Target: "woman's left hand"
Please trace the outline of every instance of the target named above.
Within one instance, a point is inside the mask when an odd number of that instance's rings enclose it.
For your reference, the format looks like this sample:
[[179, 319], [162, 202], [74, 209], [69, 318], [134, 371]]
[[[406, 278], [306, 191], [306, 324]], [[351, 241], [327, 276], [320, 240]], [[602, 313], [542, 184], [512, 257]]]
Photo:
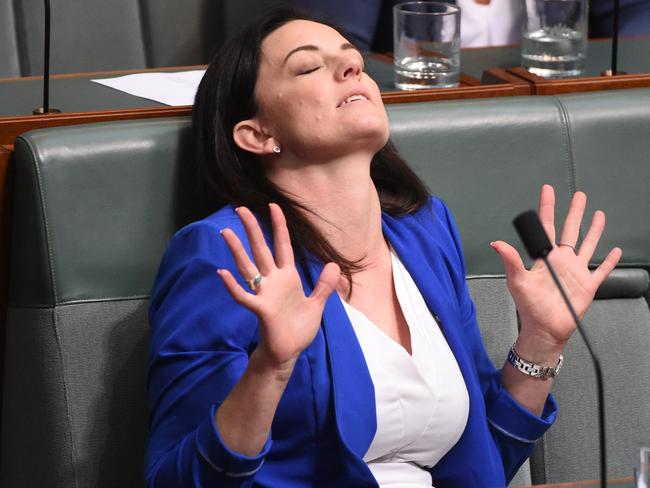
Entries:
[[[604, 260], [593, 272], [587, 267], [605, 228], [605, 213], [599, 210], [594, 213], [591, 225], [581, 245], [576, 249], [581, 224], [586, 205], [586, 195], [580, 191], [574, 194], [557, 245], [554, 218], [555, 199], [553, 187], [544, 184], [540, 194], [539, 217], [554, 248], [548, 257], [578, 315], [582, 318], [592, 302], [598, 288], [617, 264], [622, 254], [620, 248], [613, 248]], [[537, 260], [530, 270], [526, 270], [517, 250], [505, 242], [497, 241], [491, 244], [501, 257], [504, 263], [508, 289], [512, 295], [520, 317], [521, 330], [518, 342], [522, 339], [540, 349], [548, 351], [561, 351], [575, 329], [575, 323], [543, 260]]]

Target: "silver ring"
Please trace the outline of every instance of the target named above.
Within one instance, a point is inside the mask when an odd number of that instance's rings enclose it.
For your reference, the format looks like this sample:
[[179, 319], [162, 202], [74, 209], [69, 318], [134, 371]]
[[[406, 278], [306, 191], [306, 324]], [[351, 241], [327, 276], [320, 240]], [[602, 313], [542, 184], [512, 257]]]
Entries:
[[262, 275], [258, 273], [256, 276], [249, 280], [245, 280], [249, 287], [251, 291], [255, 291], [259, 286], [262, 280]]
[[558, 247], [560, 246], [564, 246], [568, 247], [572, 249], [575, 254], [576, 252], [576, 247], [568, 243], [559, 242], [561, 243], [558, 243]]

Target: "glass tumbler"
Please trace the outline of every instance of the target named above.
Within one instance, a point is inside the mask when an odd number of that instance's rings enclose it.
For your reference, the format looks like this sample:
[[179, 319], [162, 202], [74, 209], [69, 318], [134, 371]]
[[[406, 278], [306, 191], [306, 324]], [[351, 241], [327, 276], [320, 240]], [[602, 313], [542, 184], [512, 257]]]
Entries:
[[456, 6], [439, 2], [420, 1], [400, 3], [394, 6], [394, 78], [396, 88], [405, 90], [444, 87], [454, 87], [458, 85], [460, 68], [460, 9]]
[[521, 57], [522, 65], [533, 73], [542, 77], [555, 78], [572, 77], [579, 76], [584, 70], [587, 51], [588, 27], [588, 0], [525, 0], [525, 19], [523, 29]]

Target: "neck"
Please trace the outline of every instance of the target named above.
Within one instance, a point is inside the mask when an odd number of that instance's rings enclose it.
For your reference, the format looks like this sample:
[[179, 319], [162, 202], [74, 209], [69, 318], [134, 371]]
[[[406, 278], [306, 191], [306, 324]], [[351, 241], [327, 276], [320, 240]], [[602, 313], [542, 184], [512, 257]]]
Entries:
[[363, 258], [362, 264], [371, 265], [379, 259], [386, 247], [381, 225], [381, 209], [378, 195], [370, 174], [370, 156], [349, 155], [326, 163], [304, 164], [289, 164], [285, 161], [269, 171], [269, 178], [280, 188], [306, 207], [315, 212], [306, 216], [328, 240], [332, 246], [348, 259], [355, 260]]

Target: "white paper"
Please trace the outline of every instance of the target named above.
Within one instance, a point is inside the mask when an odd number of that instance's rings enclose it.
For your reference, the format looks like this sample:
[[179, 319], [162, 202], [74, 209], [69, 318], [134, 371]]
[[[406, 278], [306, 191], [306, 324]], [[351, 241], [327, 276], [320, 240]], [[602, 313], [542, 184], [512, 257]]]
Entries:
[[196, 92], [201, 79], [206, 70], [193, 70], [191, 71], [167, 73], [169, 72], [143, 73], [105, 79], [95, 79], [91, 81], [104, 85], [129, 94], [172, 106], [178, 106], [193, 105]]

